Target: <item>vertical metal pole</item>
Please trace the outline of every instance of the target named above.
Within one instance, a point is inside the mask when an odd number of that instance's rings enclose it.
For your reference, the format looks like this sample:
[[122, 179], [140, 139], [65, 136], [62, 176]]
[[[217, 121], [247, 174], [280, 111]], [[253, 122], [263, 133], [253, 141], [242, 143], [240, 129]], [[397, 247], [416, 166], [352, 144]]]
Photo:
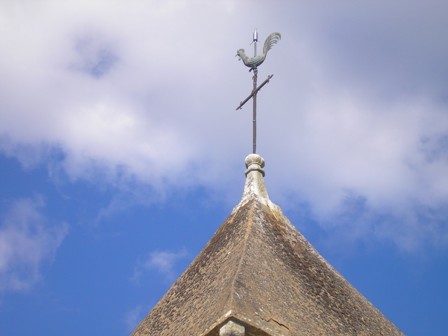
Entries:
[[[258, 71], [256, 67], [252, 70], [254, 71], [253, 82], [253, 134], [253, 152], [255, 155], [256, 151], [256, 136], [257, 138], [256, 129], [256, 112], [257, 84], [257, 77]], [[258, 56], [257, 55], [257, 51], [258, 33], [256, 29], [255, 29], [253, 34], [254, 52], [254, 57]]]
[[257, 75], [258, 71], [256, 67], [252, 70], [254, 71], [253, 80], [253, 128], [253, 152], [255, 155], [256, 151], [256, 144], [257, 132], [256, 127], [257, 129], [256, 120], [256, 110], [257, 104], [256, 106], [257, 94]]

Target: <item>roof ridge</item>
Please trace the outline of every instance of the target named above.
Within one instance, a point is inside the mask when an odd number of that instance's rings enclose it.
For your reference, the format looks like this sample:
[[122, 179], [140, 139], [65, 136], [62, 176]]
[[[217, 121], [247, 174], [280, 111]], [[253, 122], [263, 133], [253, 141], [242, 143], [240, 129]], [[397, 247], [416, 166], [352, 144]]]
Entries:
[[243, 247], [240, 252], [240, 255], [236, 271], [234, 273], [231, 282], [230, 295], [229, 304], [231, 310], [234, 303], [234, 297], [235, 293], [239, 298], [239, 295], [235, 288], [235, 284], [240, 273], [245, 256], [246, 257], [248, 246], [248, 241], [253, 229], [254, 223], [252, 217], [254, 210], [253, 211], [254, 206], [252, 204], [248, 211], [249, 212], [248, 221], [246, 228], [246, 233], [245, 231], [244, 237], [242, 241]]

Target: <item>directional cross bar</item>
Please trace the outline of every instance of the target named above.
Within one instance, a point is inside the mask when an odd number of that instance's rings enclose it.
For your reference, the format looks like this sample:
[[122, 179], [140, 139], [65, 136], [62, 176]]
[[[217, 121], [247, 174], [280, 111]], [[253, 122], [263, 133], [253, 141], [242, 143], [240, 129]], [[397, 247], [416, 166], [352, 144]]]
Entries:
[[240, 105], [235, 109], [238, 110], [242, 109], [243, 105], [255, 95], [264, 85], [268, 83], [273, 76], [273, 74], [270, 74], [267, 79], [262, 83], [254, 90], [252, 92], [244, 101], [240, 102]]

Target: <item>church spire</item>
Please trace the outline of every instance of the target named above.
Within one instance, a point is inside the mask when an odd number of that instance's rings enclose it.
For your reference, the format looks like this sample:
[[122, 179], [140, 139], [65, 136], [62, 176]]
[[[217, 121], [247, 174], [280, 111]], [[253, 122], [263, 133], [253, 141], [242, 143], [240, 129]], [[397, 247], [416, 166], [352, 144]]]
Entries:
[[256, 96], [261, 87], [268, 82], [272, 75], [261, 85], [257, 87], [257, 68], [264, 60], [268, 51], [280, 38], [280, 34], [274, 32], [266, 40], [262, 55], [249, 59], [241, 48], [238, 53], [246, 66], [250, 67], [254, 74], [252, 94], [239, 105], [240, 109], [251, 97], [253, 101], [253, 153], [246, 157], [246, 180], [241, 201], [188, 268], [133, 332], [131, 336], [262, 336], [361, 335], [400, 336], [404, 335], [386, 317], [344, 279], [312, 246], [297, 230], [283, 214], [280, 208], [270, 201], [264, 182], [264, 159], [256, 153]]
[[258, 154], [251, 154], [246, 159], [246, 181], [241, 201], [188, 268], [133, 332], [132, 336], [240, 336], [357, 335], [398, 336], [404, 335], [388, 319], [354, 288], [328, 263], [298, 231], [283, 214], [280, 208], [270, 201], [263, 181], [264, 161]]

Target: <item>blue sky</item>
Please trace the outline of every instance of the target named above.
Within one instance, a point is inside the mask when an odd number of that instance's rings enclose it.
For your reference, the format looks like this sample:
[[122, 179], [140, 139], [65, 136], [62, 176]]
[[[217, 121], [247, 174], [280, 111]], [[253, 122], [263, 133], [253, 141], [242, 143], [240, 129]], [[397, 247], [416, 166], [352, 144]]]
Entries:
[[251, 74], [234, 55], [240, 47], [250, 52], [252, 31], [257, 27], [261, 42], [270, 32], [281, 31], [282, 37], [259, 70], [260, 82], [270, 74], [275, 75], [258, 97], [258, 151], [266, 160], [266, 183], [271, 198], [329, 262], [407, 335], [445, 335], [448, 306], [448, 53], [448, 2], [432, 0], [360, 1], [182, 1], [116, 0], [16, 1], [8, 0], [0, 2], [0, 275], [0, 335], [128, 335], [199, 252], [240, 199], [244, 182], [244, 158], [252, 150], [251, 113], [249, 106], [236, 113], [235, 108], [251, 91]]

